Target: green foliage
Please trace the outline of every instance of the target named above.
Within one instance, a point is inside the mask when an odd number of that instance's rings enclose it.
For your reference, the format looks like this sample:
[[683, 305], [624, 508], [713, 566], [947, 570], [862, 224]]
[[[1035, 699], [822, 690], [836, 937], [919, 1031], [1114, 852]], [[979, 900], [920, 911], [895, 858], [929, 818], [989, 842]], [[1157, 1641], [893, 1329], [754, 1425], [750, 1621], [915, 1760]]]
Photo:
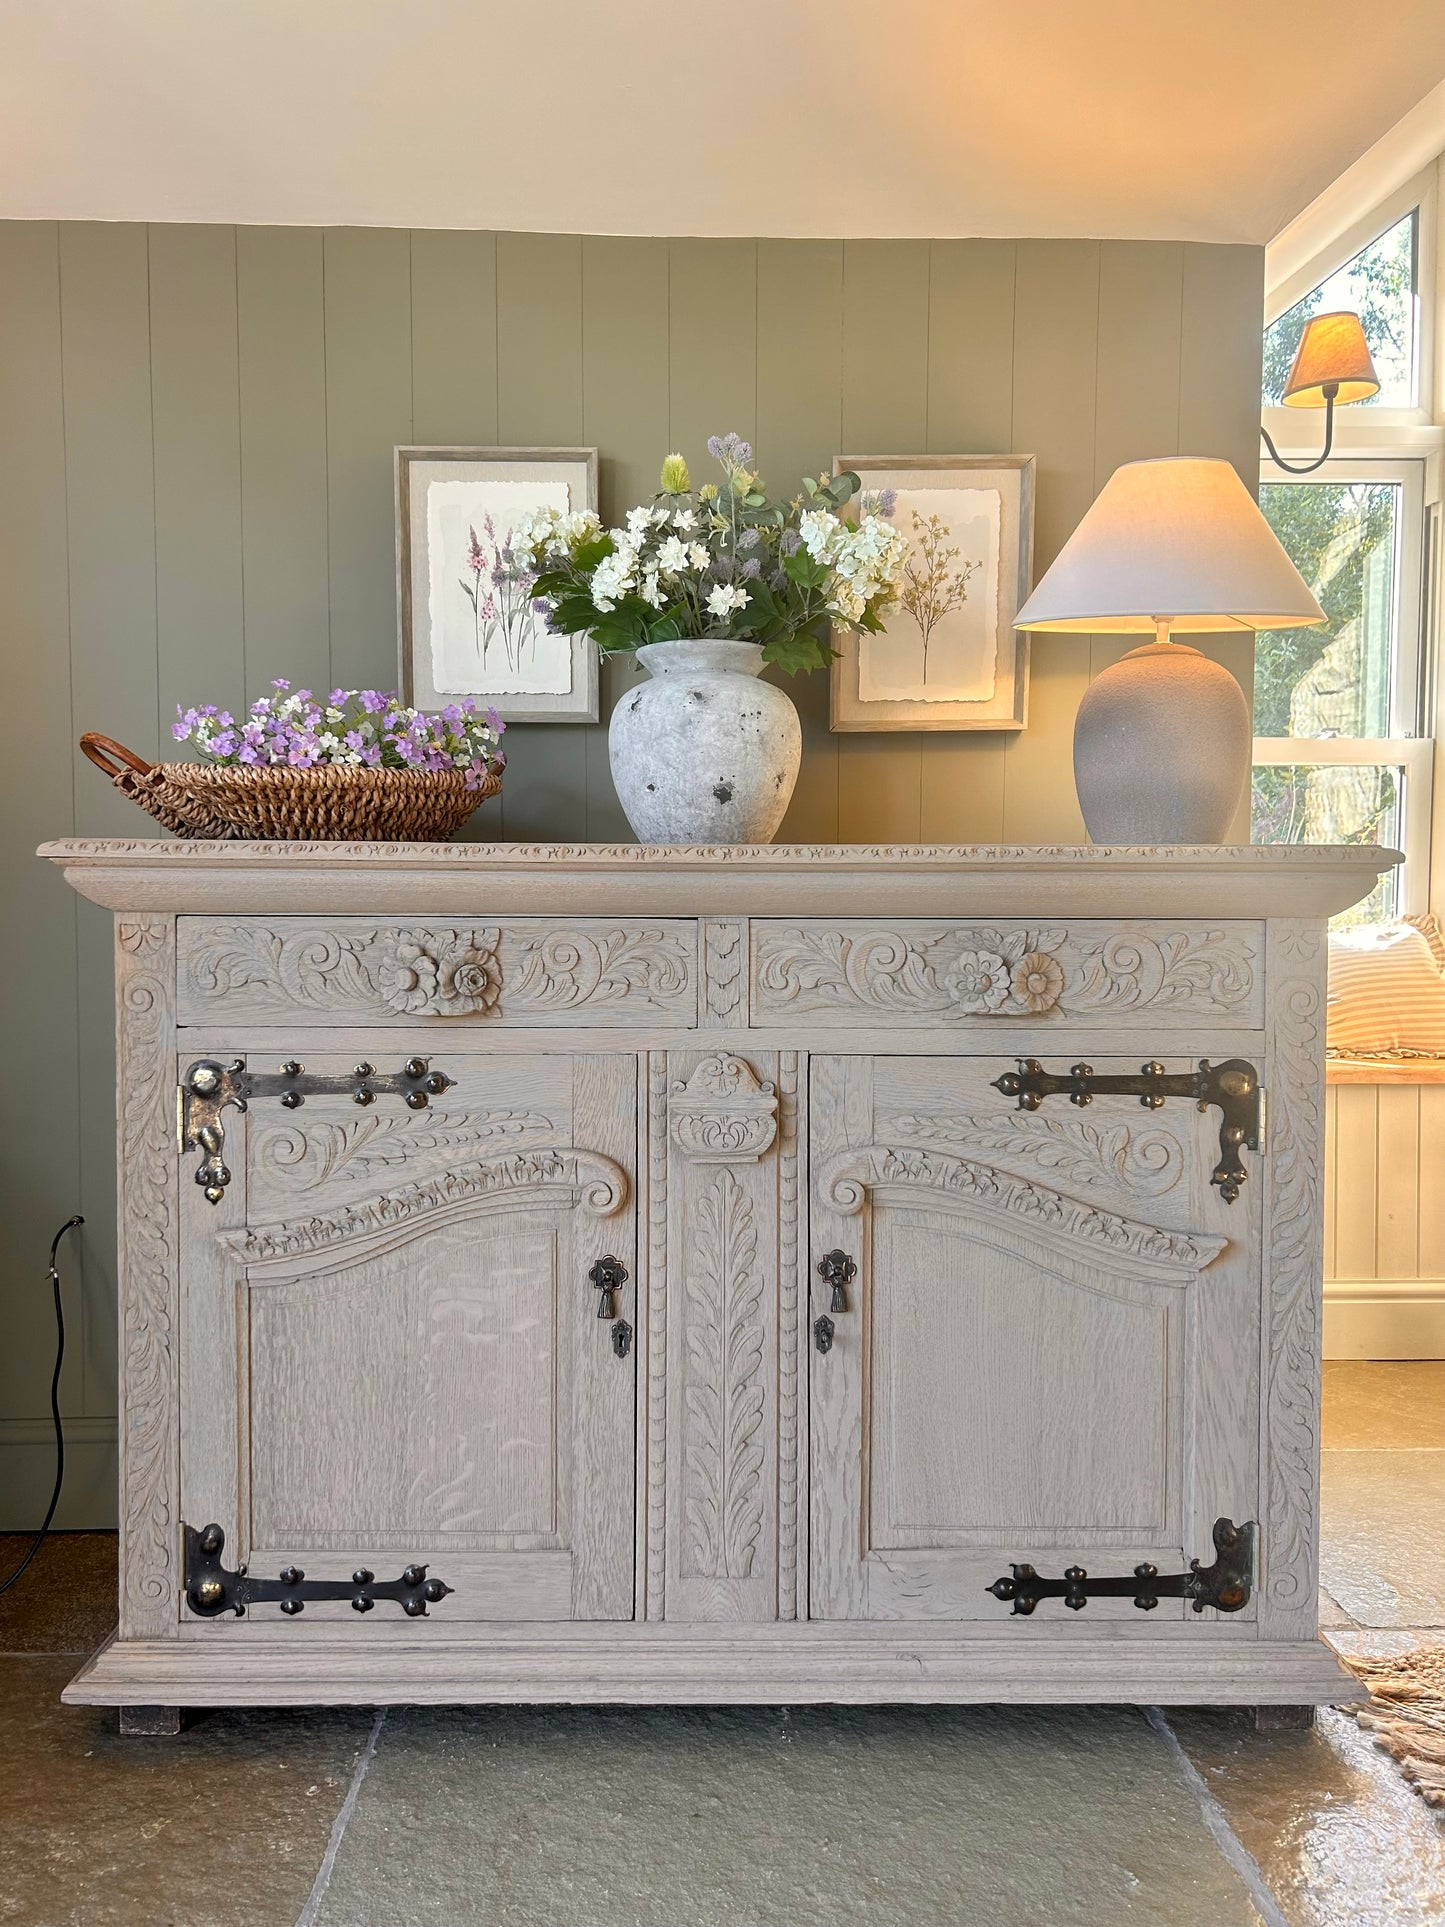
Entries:
[[1295, 688], [1320, 660], [1332, 641], [1363, 614], [1366, 566], [1375, 549], [1393, 538], [1393, 492], [1390, 486], [1309, 482], [1294, 484], [1267, 484], [1261, 491], [1261, 508], [1277, 537], [1319, 599], [1328, 619], [1328, 627], [1261, 631], [1256, 638], [1254, 686], [1256, 735], [1280, 737], [1290, 734], [1290, 701]]

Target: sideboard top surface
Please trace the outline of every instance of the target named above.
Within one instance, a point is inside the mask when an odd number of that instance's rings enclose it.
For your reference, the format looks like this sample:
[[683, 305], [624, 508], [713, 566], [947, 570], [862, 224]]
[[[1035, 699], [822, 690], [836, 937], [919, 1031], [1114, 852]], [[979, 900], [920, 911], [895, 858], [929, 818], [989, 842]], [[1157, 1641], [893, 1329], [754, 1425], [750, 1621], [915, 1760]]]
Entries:
[[647, 846], [612, 844], [184, 842], [153, 839], [70, 839], [42, 844], [37, 854], [60, 867], [77, 893], [110, 909], [141, 913], [220, 911], [231, 914], [527, 911], [535, 914], [962, 915], [1184, 916], [1218, 918], [1329, 917], [1368, 894], [1378, 874], [1402, 860], [1398, 852], [1378, 846], [1192, 846], [1136, 847], [972, 845]]

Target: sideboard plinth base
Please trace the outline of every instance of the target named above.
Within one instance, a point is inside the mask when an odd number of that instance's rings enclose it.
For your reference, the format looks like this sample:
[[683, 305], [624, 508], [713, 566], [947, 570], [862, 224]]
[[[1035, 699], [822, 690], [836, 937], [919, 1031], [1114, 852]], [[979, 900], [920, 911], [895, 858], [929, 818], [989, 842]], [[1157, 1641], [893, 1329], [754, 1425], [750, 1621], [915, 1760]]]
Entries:
[[730, 1633], [718, 1627], [623, 1623], [546, 1628], [499, 1625], [466, 1639], [395, 1642], [276, 1638], [217, 1628], [217, 1640], [111, 1641], [88, 1662], [61, 1695], [66, 1703], [134, 1707], [359, 1704], [468, 1704], [1107, 1703], [1298, 1708], [1363, 1700], [1366, 1693], [1323, 1642], [1171, 1637], [1081, 1639], [1027, 1635], [1016, 1643], [933, 1628], [857, 1624], [758, 1626]]

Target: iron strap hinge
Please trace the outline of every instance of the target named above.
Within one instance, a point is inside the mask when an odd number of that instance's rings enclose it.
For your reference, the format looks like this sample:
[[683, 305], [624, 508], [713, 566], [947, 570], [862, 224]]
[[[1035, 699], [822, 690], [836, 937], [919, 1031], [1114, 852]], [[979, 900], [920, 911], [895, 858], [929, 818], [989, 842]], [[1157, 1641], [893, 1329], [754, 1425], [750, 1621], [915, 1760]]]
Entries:
[[1030, 1564], [1016, 1564], [984, 1590], [1001, 1601], [1011, 1601], [1014, 1615], [1031, 1615], [1042, 1599], [1061, 1598], [1067, 1607], [1078, 1612], [1096, 1597], [1132, 1597], [1135, 1608], [1152, 1611], [1163, 1597], [1189, 1599], [1196, 1614], [1209, 1607], [1222, 1612], [1239, 1612], [1251, 1599], [1257, 1526], [1253, 1520], [1237, 1527], [1231, 1519], [1217, 1518], [1212, 1531], [1216, 1557], [1209, 1567], [1192, 1558], [1188, 1572], [1161, 1575], [1151, 1563], [1141, 1563], [1128, 1575], [1091, 1576], [1083, 1567], [1070, 1566], [1059, 1579], [1041, 1576]]
[[310, 1096], [333, 1095], [349, 1096], [356, 1105], [369, 1106], [380, 1096], [399, 1095], [410, 1110], [426, 1109], [431, 1097], [448, 1089], [455, 1080], [430, 1067], [428, 1059], [413, 1056], [398, 1073], [378, 1073], [370, 1063], [358, 1063], [351, 1072], [336, 1074], [307, 1073], [303, 1064], [289, 1059], [275, 1072], [252, 1071], [241, 1057], [226, 1064], [205, 1058], [190, 1064], [177, 1088], [177, 1140], [180, 1153], [199, 1148], [204, 1155], [194, 1177], [210, 1203], [219, 1203], [232, 1175], [224, 1161], [223, 1112], [228, 1106], [245, 1112], [251, 1099], [274, 1097], [287, 1109], [297, 1108]]
[[408, 1617], [428, 1617], [427, 1605], [438, 1602], [454, 1590], [439, 1578], [429, 1577], [426, 1565], [410, 1563], [397, 1580], [377, 1581], [369, 1570], [357, 1569], [348, 1580], [308, 1580], [302, 1570], [288, 1566], [273, 1580], [250, 1577], [244, 1564], [233, 1571], [222, 1565], [226, 1534], [215, 1522], [200, 1530], [184, 1527], [184, 1590], [186, 1603], [196, 1615], [209, 1618], [229, 1612], [242, 1617], [250, 1605], [275, 1602], [288, 1618], [300, 1614], [308, 1601], [347, 1601], [358, 1614], [370, 1611], [378, 1601], [397, 1602]]
[[1150, 1061], [1136, 1074], [1099, 1074], [1087, 1063], [1074, 1064], [1067, 1073], [1049, 1073], [1037, 1059], [1023, 1059], [1018, 1068], [995, 1079], [992, 1086], [1006, 1096], [1017, 1097], [1018, 1109], [1036, 1111], [1047, 1097], [1065, 1094], [1075, 1106], [1086, 1107], [1099, 1095], [1135, 1095], [1146, 1108], [1159, 1109], [1168, 1098], [1191, 1098], [1201, 1111], [1214, 1106], [1220, 1110], [1220, 1155], [1210, 1178], [1226, 1201], [1234, 1203], [1248, 1174], [1240, 1156], [1241, 1145], [1262, 1153], [1264, 1146], [1264, 1094], [1256, 1067], [1242, 1059], [1231, 1059], [1215, 1065], [1202, 1058], [1194, 1071], [1169, 1074], [1162, 1063]]

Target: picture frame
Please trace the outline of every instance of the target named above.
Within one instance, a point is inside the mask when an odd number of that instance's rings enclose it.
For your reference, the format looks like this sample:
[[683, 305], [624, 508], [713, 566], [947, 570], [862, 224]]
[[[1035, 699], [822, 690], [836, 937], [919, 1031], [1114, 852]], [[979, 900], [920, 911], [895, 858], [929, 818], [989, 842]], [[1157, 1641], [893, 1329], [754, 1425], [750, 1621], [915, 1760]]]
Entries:
[[597, 722], [599, 714], [599, 655], [590, 635], [552, 636], [527, 599], [494, 573], [510, 527], [526, 509], [549, 505], [573, 511], [597, 508], [598, 455], [596, 448], [524, 448], [453, 446], [399, 446], [394, 450], [399, 687], [407, 705], [434, 711], [469, 695], [479, 706], [495, 708], [505, 722]]
[[1032, 585], [1035, 456], [1009, 455], [838, 456], [832, 472], [857, 471], [867, 492], [897, 491], [893, 519], [912, 536], [910, 595], [890, 613], [877, 637], [835, 629], [829, 725], [834, 732], [1020, 730], [1028, 723], [1029, 638], [1011, 626]]

